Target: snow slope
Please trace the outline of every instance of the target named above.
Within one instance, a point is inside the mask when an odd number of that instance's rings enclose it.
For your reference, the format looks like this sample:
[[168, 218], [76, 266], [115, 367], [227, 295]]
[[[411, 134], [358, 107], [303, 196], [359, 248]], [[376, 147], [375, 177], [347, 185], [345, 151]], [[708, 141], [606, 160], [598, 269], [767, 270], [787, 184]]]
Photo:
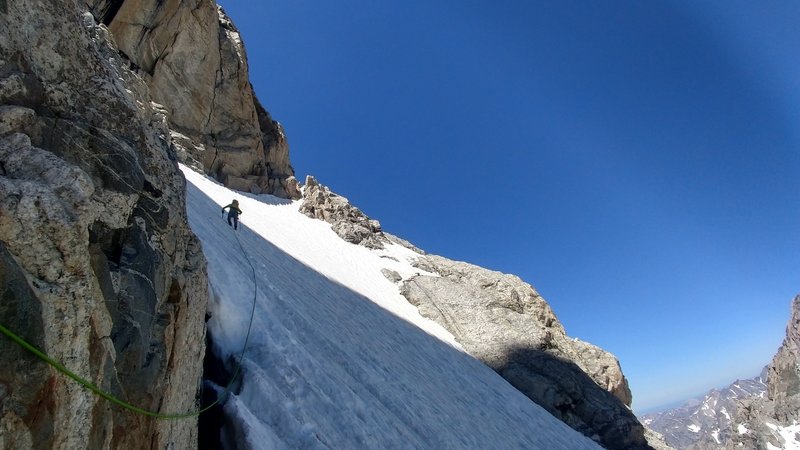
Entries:
[[[462, 351], [448, 332], [425, 318], [399, 294], [398, 286], [383, 276], [381, 268], [395, 270], [405, 278], [419, 272], [408, 263], [416, 254], [398, 245], [377, 252], [342, 241], [326, 223], [306, 217], [298, 212], [299, 202], [233, 192], [182, 165], [187, 181], [187, 206], [190, 225], [202, 242], [213, 292], [209, 330], [215, 340], [215, 352], [227, 358], [241, 353], [250, 319], [256, 277], [257, 289], [255, 314], [244, 360], [242, 390], [228, 399], [223, 410], [232, 423], [222, 430], [237, 448], [281, 449], [368, 448], [471, 448], [594, 449], [599, 446], [548, 414], [491, 370]], [[219, 210], [236, 197], [243, 212], [239, 232], [234, 232], [222, 218]]]
[[767, 447], [768, 450], [780, 450], [784, 449], [789, 450], [800, 450], [800, 442], [798, 442], [798, 436], [800, 433], [800, 424], [795, 423], [786, 427], [768, 423], [767, 422], [766, 426], [780, 435], [784, 442], [783, 447], [778, 447], [768, 442]]

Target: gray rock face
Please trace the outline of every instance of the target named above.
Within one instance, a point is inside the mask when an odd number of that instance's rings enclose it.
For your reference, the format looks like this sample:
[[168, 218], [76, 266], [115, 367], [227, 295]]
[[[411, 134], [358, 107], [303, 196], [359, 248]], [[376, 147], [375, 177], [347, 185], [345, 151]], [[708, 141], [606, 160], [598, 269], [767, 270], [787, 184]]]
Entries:
[[[196, 238], [190, 231], [185, 216], [184, 181], [178, 170], [164, 110], [150, 103], [149, 87], [129, 70], [110, 41], [108, 31], [87, 14], [81, 14], [74, 2], [49, 0], [0, 0], [0, 273], [0, 322], [81, 376], [126, 401], [153, 412], [185, 412], [195, 409], [204, 351], [204, 316], [207, 298], [206, 265]], [[0, 448], [190, 448], [196, 446], [196, 420], [160, 421], [121, 410], [60, 374], [3, 336], [0, 340]]]
[[786, 329], [786, 337], [767, 369], [767, 394], [765, 399], [760, 397], [745, 399], [737, 412], [736, 429], [741, 425], [747, 431], [734, 434], [727, 448], [768, 448], [768, 444], [774, 448], [796, 448], [800, 443], [800, 435], [794, 432], [792, 442], [787, 442], [786, 436], [779, 432], [778, 427], [787, 427], [800, 421], [800, 382], [800, 301], [800, 294], [792, 300], [791, 317]]
[[332, 229], [345, 241], [376, 249], [383, 248], [384, 244], [389, 242], [388, 238], [383, 234], [379, 222], [368, 217], [356, 207], [351, 205], [347, 199], [332, 192], [326, 186], [322, 185], [314, 178], [309, 176], [306, 181], [303, 193], [303, 202], [299, 211], [310, 217], [322, 220], [332, 224]]
[[422, 315], [438, 322], [450, 331], [469, 353], [490, 366], [526, 395], [564, 422], [610, 449], [649, 448], [643, 428], [629, 409], [631, 393], [616, 358], [596, 346], [568, 337], [549, 306], [534, 288], [515, 276], [487, 270], [467, 263], [453, 261], [437, 256], [420, 256], [419, 268], [441, 276], [418, 276], [404, 282], [401, 292], [410, 302], [418, 307]]
[[289, 162], [288, 145], [282, 126], [272, 119], [255, 97], [248, 76], [248, 61], [238, 31], [231, 21], [213, 0], [84, 0], [97, 19], [109, 27], [118, 48], [137, 72], [149, 85], [152, 99], [166, 108], [171, 128], [186, 138], [178, 155], [198, 162], [205, 171], [232, 188], [255, 193], [268, 193], [284, 197], [299, 198], [299, 192], [292, 192], [285, 183], [295, 173]]
[[789, 423], [793, 420], [800, 420], [800, 296], [796, 296], [792, 303], [792, 314], [786, 330], [786, 336], [781, 346], [769, 366], [768, 373], [768, 398], [774, 402], [774, 417], [781, 423]]
[[786, 442], [787, 428], [800, 420], [800, 358], [800, 295], [792, 301], [792, 314], [786, 332], [786, 338], [773, 359], [760, 376], [749, 380], [741, 380], [722, 390], [713, 390], [701, 399], [691, 400], [679, 408], [645, 416], [643, 420], [647, 425], [664, 434], [668, 443], [679, 449], [703, 450], [718, 449], [742, 449], [795, 448], [800, 442], [800, 437], [795, 434], [791, 442]]

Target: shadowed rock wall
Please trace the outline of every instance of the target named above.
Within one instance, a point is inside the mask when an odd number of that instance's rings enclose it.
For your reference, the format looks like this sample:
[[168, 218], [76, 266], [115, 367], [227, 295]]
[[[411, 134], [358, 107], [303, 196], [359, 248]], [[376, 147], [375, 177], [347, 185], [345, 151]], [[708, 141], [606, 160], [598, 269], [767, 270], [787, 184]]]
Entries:
[[630, 410], [631, 392], [617, 360], [613, 355], [591, 344], [568, 337], [550, 307], [534, 288], [517, 277], [433, 255], [420, 256], [417, 263], [418, 268], [436, 275], [418, 275], [402, 283], [401, 293], [420, 310], [421, 314], [438, 322], [450, 331], [469, 353], [492, 368], [535, 402], [572, 427], [610, 449], [649, 449], [642, 426]]
[[282, 126], [269, 115], [256, 98], [249, 80], [247, 57], [238, 30], [214, 0], [85, 0], [88, 7], [99, 21], [108, 25], [118, 49], [130, 62], [131, 67], [148, 83], [153, 101], [165, 106], [180, 156], [188, 162], [192, 162], [231, 188], [256, 193], [269, 193], [284, 197], [299, 198], [299, 192], [286, 185], [296, 182], [290, 162], [288, 145]]

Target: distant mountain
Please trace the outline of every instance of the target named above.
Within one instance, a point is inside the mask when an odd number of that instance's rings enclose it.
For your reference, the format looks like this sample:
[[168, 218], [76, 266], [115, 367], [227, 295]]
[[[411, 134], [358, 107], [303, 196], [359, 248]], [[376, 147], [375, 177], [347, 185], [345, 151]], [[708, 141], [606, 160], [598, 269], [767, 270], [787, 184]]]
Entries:
[[687, 448], [693, 444], [706, 442], [719, 445], [727, 441], [729, 431], [734, 420], [739, 403], [743, 399], [764, 397], [767, 390], [766, 379], [767, 369], [766, 366], [759, 376], [744, 380], [738, 380], [726, 388], [712, 390], [702, 397], [691, 399], [681, 406], [670, 410], [645, 415], [642, 420], [645, 425], [662, 434], [670, 445], [680, 449]]
[[800, 355], [800, 295], [792, 301], [792, 315], [786, 330], [786, 338], [771, 362], [758, 377], [747, 380], [740, 380], [721, 390], [713, 390], [701, 398], [690, 400], [681, 407], [643, 416], [641, 421], [651, 429], [663, 434], [667, 443], [678, 449], [700, 450], [711, 449], [800, 449]]

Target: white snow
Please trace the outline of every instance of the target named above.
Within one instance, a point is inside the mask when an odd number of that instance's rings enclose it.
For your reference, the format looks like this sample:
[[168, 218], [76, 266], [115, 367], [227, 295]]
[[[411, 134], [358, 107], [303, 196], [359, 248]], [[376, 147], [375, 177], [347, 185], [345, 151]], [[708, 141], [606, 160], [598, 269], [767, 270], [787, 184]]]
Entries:
[[766, 422], [766, 424], [771, 430], [775, 431], [780, 435], [784, 442], [783, 447], [777, 447], [768, 442], [766, 447], [770, 450], [800, 450], [800, 441], [797, 439], [800, 432], [800, 425], [796, 422], [788, 426], [782, 426]]
[[695, 424], [694, 424], [687, 426], [688, 430], [694, 433], [698, 433], [700, 431], [701, 427]]
[[796, 421], [792, 425], [785, 427], [780, 427], [779, 432], [783, 438], [785, 443], [785, 449], [790, 450], [800, 450], [800, 442], [798, 439], [798, 433], [800, 433], [800, 425]]
[[[242, 366], [242, 386], [238, 395], [232, 395], [223, 408], [236, 425], [223, 431], [239, 447], [309, 449], [340, 448], [551, 448], [596, 449], [596, 444], [559, 421], [525, 397], [493, 371], [463, 352], [450, 333], [434, 322], [424, 318], [399, 293], [399, 287], [381, 274], [383, 268], [397, 271], [404, 279], [421, 272], [409, 263], [417, 254], [395, 244], [380, 252], [343, 242], [325, 222], [308, 218], [298, 212], [299, 204], [266, 195], [259, 196], [231, 191], [182, 165], [187, 181], [187, 209], [190, 225], [201, 241], [206, 256], [212, 293], [208, 326], [217, 352], [234, 359], [242, 351], [253, 305], [255, 272], [257, 295], [252, 328]], [[222, 219], [220, 209], [236, 197], [243, 211], [239, 230], [235, 233]]]
[[724, 407], [719, 411], [725, 416], [727, 420], [730, 420], [730, 416], [725, 407]]
[[711, 434], [717, 444], [720, 444], [719, 434], [720, 430], [718, 429], [714, 429]]
[[737, 428], [738, 434], [745, 434], [749, 432], [745, 425], [742, 424], [738, 424]]

